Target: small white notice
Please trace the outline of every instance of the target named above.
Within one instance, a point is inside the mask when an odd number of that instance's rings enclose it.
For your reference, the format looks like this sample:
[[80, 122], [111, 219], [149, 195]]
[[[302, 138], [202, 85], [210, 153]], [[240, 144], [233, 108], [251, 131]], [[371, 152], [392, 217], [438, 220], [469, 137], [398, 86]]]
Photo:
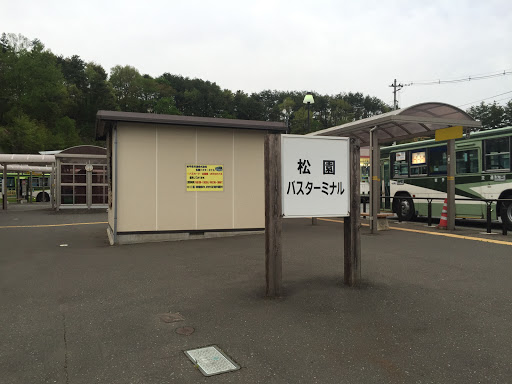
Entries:
[[282, 207], [284, 217], [345, 217], [350, 216], [350, 178], [349, 155], [349, 138], [311, 136], [293, 135], [281, 135]]

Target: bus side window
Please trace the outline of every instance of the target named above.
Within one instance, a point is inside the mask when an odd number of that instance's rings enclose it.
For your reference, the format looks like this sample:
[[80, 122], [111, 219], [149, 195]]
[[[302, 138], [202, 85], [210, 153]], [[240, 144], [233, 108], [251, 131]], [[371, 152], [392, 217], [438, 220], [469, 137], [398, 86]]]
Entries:
[[468, 150], [456, 151], [456, 173], [460, 174], [479, 173], [478, 165], [479, 161], [478, 160], [478, 149], [472, 149]]
[[485, 146], [484, 144], [485, 152], [485, 171], [494, 170], [510, 170], [510, 139], [507, 137], [485, 140]]
[[426, 150], [424, 149], [417, 150], [411, 151], [411, 163], [410, 170], [411, 176], [427, 176]]
[[440, 146], [436, 147], [429, 148], [429, 175], [445, 175], [447, 172], [447, 146]]
[[396, 152], [391, 155], [391, 157], [393, 161], [393, 173], [392, 177], [394, 178], [407, 177], [409, 173], [409, 166], [406, 152]]

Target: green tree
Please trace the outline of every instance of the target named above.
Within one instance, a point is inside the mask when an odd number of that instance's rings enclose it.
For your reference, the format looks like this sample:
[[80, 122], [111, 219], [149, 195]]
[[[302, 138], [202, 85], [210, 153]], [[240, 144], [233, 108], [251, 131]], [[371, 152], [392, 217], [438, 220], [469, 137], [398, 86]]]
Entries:
[[9, 125], [0, 127], [0, 141], [4, 150], [10, 153], [34, 153], [47, 148], [46, 143], [49, 134], [44, 125], [33, 120], [24, 114], [20, 114], [12, 119]]
[[262, 120], [263, 112], [263, 106], [260, 101], [257, 94], [247, 95], [244, 91], [239, 90], [234, 94], [233, 101], [233, 114], [234, 118], [238, 119], [251, 120]]
[[293, 117], [290, 123], [290, 133], [295, 134], [304, 134], [317, 131], [324, 128], [320, 122], [314, 118], [310, 110], [309, 122], [310, 128], [308, 128], [308, 112], [306, 107], [300, 107], [293, 115]]
[[64, 149], [81, 144], [81, 140], [79, 135], [77, 131], [75, 121], [68, 117], [65, 116], [58, 119], [55, 124], [50, 130], [50, 134], [46, 142], [47, 147], [57, 150], [58, 149]]
[[508, 101], [504, 108], [504, 124], [507, 126], [512, 126], [512, 100], [511, 100], [509, 101]]
[[181, 115], [181, 113], [177, 108], [174, 99], [171, 97], [164, 97], [159, 99], [156, 103], [154, 107], [153, 112], [158, 114], [179, 115]]
[[289, 130], [289, 126], [291, 118], [295, 104], [294, 100], [290, 97], [286, 97], [280, 105], [279, 103], [279, 109], [281, 113], [282, 118], [286, 124]]
[[342, 99], [338, 98], [331, 98], [329, 105], [330, 114], [329, 123], [330, 126], [335, 126], [344, 124], [353, 121], [354, 117], [353, 108], [349, 103]]
[[143, 110], [144, 106], [143, 99], [143, 78], [137, 69], [129, 65], [125, 66], [117, 65], [111, 69], [111, 72], [109, 81], [113, 88], [117, 103], [122, 111], [137, 112], [147, 112]]
[[40, 41], [34, 40], [29, 44], [25, 38], [9, 35], [11, 37], [3, 36], [2, 51], [0, 59], [2, 70], [1, 82], [2, 94], [2, 123], [9, 123], [8, 119], [25, 114], [36, 120], [48, 125], [54, 124], [55, 120], [61, 115], [66, 95], [66, 91], [62, 74], [56, 64], [56, 58], [50, 51], [46, 50]]
[[495, 102], [491, 104], [487, 104], [483, 102], [477, 106], [473, 106], [467, 110], [468, 114], [475, 119], [481, 121], [482, 125], [482, 129], [491, 129], [503, 127], [507, 125], [507, 116], [505, 108]]

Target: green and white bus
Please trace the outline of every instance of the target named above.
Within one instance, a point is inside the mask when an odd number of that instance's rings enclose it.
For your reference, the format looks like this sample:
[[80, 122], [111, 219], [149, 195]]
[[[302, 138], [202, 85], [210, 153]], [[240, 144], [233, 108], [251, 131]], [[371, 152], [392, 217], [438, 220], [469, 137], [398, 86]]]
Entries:
[[[39, 202], [50, 202], [50, 176], [46, 173], [44, 177], [40, 173], [36, 173], [31, 176], [27, 174], [21, 173], [22, 174], [8, 172], [7, 174], [6, 193], [8, 202], [16, 202], [22, 200], [29, 200], [30, 196], [32, 196], [32, 201]], [[1, 171], [0, 174], [0, 191], [1, 191], [3, 180]], [[32, 185], [31, 191], [28, 187], [31, 179]], [[2, 201], [2, 195], [0, 192], [0, 201]]]
[[[445, 198], [447, 189], [447, 142], [437, 142], [433, 140], [426, 140], [381, 148], [381, 163], [382, 195], [391, 197], [382, 199], [384, 208], [391, 208], [396, 214], [400, 212], [404, 220], [410, 220], [417, 216], [427, 216], [427, 200], [413, 198]], [[455, 180], [456, 198], [483, 199], [512, 199], [512, 175], [510, 163], [512, 142], [512, 127], [476, 132], [467, 137], [456, 140], [456, 173]], [[486, 203], [480, 202], [456, 200], [456, 218], [486, 218]], [[506, 212], [501, 219], [512, 231], [512, 203], [492, 203], [493, 216], [497, 219], [501, 216], [502, 205]], [[432, 200], [432, 215], [440, 217], [443, 200]], [[409, 197], [413, 199], [399, 199], [399, 197]]]

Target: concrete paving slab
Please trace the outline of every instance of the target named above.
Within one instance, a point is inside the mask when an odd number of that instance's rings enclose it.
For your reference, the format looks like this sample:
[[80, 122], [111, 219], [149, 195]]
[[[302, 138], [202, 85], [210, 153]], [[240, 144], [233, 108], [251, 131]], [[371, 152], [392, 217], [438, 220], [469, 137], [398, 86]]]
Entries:
[[[275, 300], [264, 299], [264, 237], [260, 235], [109, 247], [103, 224], [66, 227], [0, 228], [0, 279], [2, 286], [0, 321], [0, 374], [4, 383], [364, 383], [425, 383], [512, 382], [512, 336], [512, 255], [510, 246], [393, 230], [370, 235], [366, 227], [362, 227], [362, 287], [349, 289], [343, 285], [343, 228], [340, 223], [320, 221], [313, 227], [309, 219], [284, 220], [283, 237], [283, 297]], [[205, 378], [185, 356], [183, 351], [217, 344], [242, 367], [239, 371]], [[53, 223], [86, 221], [86, 216], [73, 213], [54, 215], [44, 210], [18, 214], [23, 222]], [[178, 323], [163, 323], [160, 316], [165, 313], [179, 313], [185, 320]], [[187, 336], [175, 333], [176, 327], [193, 327], [195, 332]], [[92, 221], [106, 221], [106, 213], [94, 213], [87, 217]], [[7, 217], [0, 214], [0, 226]]]

